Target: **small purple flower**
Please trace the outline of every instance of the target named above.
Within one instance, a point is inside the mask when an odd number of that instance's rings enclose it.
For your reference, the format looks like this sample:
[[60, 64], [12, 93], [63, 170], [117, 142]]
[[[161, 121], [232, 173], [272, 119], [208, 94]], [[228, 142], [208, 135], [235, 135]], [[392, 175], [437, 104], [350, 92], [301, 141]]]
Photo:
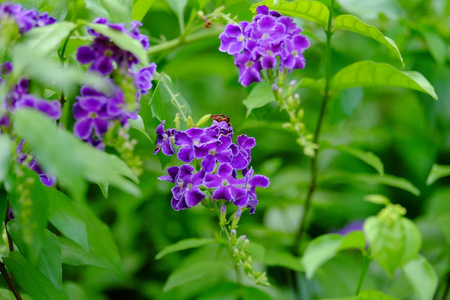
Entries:
[[220, 35], [221, 44], [219, 50], [235, 56], [235, 64], [239, 69], [239, 81], [244, 87], [249, 85], [254, 82], [262, 82], [261, 71], [278, 68], [280, 72], [284, 68], [290, 72], [295, 69], [301, 69], [305, 67], [305, 60], [302, 54], [309, 44], [305, 36], [300, 34], [301, 30], [290, 17], [282, 16], [277, 11], [269, 11], [268, 6], [259, 6], [257, 9], [257, 14], [251, 22], [242, 22], [238, 25], [232, 24], [228, 24]]
[[50, 16], [46, 12], [40, 13], [34, 10], [24, 10], [20, 4], [15, 4], [7, 2], [0, 4], [0, 20], [5, 18], [14, 19], [17, 24], [19, 28], [19, 33], [23, 34], [29, 31], [35, 27], [41, 27], [49, 25], [58, 21]]
[[237, 139], [237, 145], [233, 145], [232, 149], [233, 157], [231, 163], [232, 167], [239, 170], [246, 169], [249, 164], [251, 160], [251, 149], [256, 146], [256, 142], [254, 138], [246, 135], [240, 135]]
[[169, 176], [163, 176], [158, 179], [176, 183], [172, 190], [173, 196], [171, 202], [172, 207], [176, 211], [189, 208], [195, 206], [201, 202], [206, 196], [202, 193], [199, 187], [203, 184], [203, 181], [205, 174], [203, 171], [198, 172], [194, 174], [194, 168], [189, 165], [183, 165], [180, 167], [175, 166], [175, 167], [169, 168]]
[[363, 231], [363, 229], [364, 221], [357, 220], [349, 223], [342, 228], [335, 232], [341, 235], [347, 235], [352, 232], [357, 231]]
[[206, 173], [211, 173], [214, 169], [217, 161], [221, 163], [231, 163], [232, 153], [230, 146], [232, 143], [231, 137], [222, 135], [218, 140], [202, 145], [197, 148], [197, 158], [204, 158], [201, 164]]
[[235, 204], [240, 207], [246, 207], [251, 209], [250, 212], [252, 214], [255, 212], [256, 206], [258, 203], [258, 201], [255, 188], [258, 187], [267, 188], [270, 184], [269, 180], [266, 176], [260, 175], [253, 175], [254, 173], [253, 168], [250, 168], [247, 172], [245, 176], [245, 182], [244, 187], [246, 191], [245, 195], [235, 200]]
[[233, 168], [228, 164], [221, 164], [218, 169], [216, 174], [207, 174], [205, 177], [205, 186], [208, 188], [216, 188], [212, 195], [212, 198], [218, 200], [234, 201], [244, 196], [246, 192], [245, 189], [238, 187], [244, 184], [244, 179], [237, 179], [232, 176]]
[[205, 130], [197, 127], [193, 127], [185, 131], [186, 132], [178, 131], [175, 135], [175, 145], [182, 146], [179, 151], [177, 155], [181, 161], [189, 163], [193, 161], [193, 159], [197, 157], [197, 147], [202, 144], [210, 141], [210, 137], [209, 139], [208, 136], [205, 136]]
[[162, 151], [165, 155], [170, 156], [174, 154], [175, 152], [173, 145], [175, 137], [176, 132], [178, 131], [175, 129], [167, 129], [165, 132], [164, 127], [165, 121], [162, 121], [160, 125], [159, 124], [156, 130], [157, 138], [157, 142], [156, 147], [153, 152], [155, 154], [159, 152], [162, 148]]
[[156, 70], [156, 65], [155, 63], [151, 63], [148, 67], [143, 68], [136, 73], [134, 75], [135, 80], [134, 81], [136, 87], [142, 94], [146, 94], [148, 91], [152, 86], [152, 82], [153, 76]]

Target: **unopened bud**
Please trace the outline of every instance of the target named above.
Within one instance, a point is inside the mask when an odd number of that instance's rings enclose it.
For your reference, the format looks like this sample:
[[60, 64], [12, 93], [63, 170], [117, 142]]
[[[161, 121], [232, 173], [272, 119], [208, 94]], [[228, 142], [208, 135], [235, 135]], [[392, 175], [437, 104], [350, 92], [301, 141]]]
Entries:
[[223, 203], [221, 207], [220, 218], [220, 226], [224, 226], [226, 223], [226, 215], [227, 211], [225, 203], [224, 205]]
[[194, 126], [194, 122], [191, 116], [189, 116], [186, 121], [187, 126], [188, 128], [192, 128]]
[[180, 130], [181, 126], [180, 121], [180, 115], [178, 112], [175, 116], [174, 120], [175, 128], [178, 130]]
[[278, 89], [278, 85], [274, 83], [272, 86], [272, 90], [275, 91], [279, 90]]
[[234, 230], [231, 230], [230, 234], [231, 244], [233, 247], [236, 243], [236, 234], [237, 234], [235, 229], [233, 229]]
[[242, 249], [242, 251], [247, 251], [250, 241], [248, 240], [250, 239], [246, 239], [244, 242]]
[[243, 211], [240, 208], [235, 212], [234, 216], [231, 226], [232, 230], [233, 229], [237, 228], [237, 225], [240, 219], [242, 212]]
[[196, 124], [196, 126], [201, 126], [206, 123], [206, 122], [210, 120], [211, 116], [211, 114], [207, 114], [207, 115], [202, 116]]
[[295, 87], [297, 83], [297, 80], [292, 80], [289, 85], [292, 87]]

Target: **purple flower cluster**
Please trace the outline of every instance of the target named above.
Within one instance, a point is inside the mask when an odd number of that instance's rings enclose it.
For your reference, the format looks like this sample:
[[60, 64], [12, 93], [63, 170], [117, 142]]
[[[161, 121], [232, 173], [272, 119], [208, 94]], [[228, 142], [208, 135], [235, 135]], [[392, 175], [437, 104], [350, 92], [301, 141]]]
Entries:
[[34, 10], [26, 10], [19, 4], [15, 4], [8, 2], [0, 4], [0, 23], [6, 19], [13, 19], [19, 27], [19, 31], [21, 34], [25, 33], [35, 27], [41, 27], [49, 25], [58, 21], [54, 18], [49, 16], [47, 12], [39, 13]]
[[[141, 94], [146, 94], [152, 86], [151, 82], [157, 65], [152, 63], [148, 66], [144, 67], [137, 71], [133, 68], [140, 62], [131, 52], [123, 50], [115, 44], [107, 37], [89, 28], [88, 33], [95, 37], [93, 42], [88, 46], [82, 46], [78, 48], [76, 56], [78, 61], [82, 64], [90, 64], [89, 69], [111, 79], [112, 92], [108, 95], [87, 86], [81, 87], [81, 95], [76, 97], [77, 101], [74, 106], [74, 115], [76, 122], [74, 126], [74, 133], [81, 139], [99, 148], [104, 148], [103, 139], [105, 134], [116, 120], [123, 126], [127, 124], [128, 118], [136, 119], [138, 111]], [[148, 38], [144, 35], [139, 33], [139, 28], [142, 24], [136, 21], [131, 22], [130, 31], [122, 24], [109, 23], [105, 18], [97, 18], [93, 23], [104, 24], [112, 29], [123, 32], [140, 42], [144, 49], [148, 50], [149, 46]], [[125, 88], [134, 90], [132, 97], [135, 98], [137, 110], [129, 111], [127, 104], [127, 96], [123, 87], [114, 84], [116, 76], [120, 77], [119, 81], [125, 84], [129, 83], [130, 87]]]
[[[9, 113], [14, 111], [14, 110], [26, 107], [34, 109], [42, 112], [52, 119], [56, 120], [61, 117], [61, 105], [59, 101], [55, 100], [48, 100], [39, 98], [29, 93], [29, 79], [21, 79], [7, 95], [3, 104], [6, 113], [0, 118], [0, 133], [2, 133], [2, 127], [10, 127]], [[47, 174], [42, 170], [37, 161], [34, 158], [29, 164], [29, 168], [35, 171], [40, 176], [41, 182], [49, 186], [54, 185], [55, 181], [54, 177]], [[28, 156], [23, 150], [24, 140], [22, 140], [17, 147], [18, 163], [22, 163]], [[11, 72], [13, 67], [10, 62], [6, 62], [0, 66], [0, 75], [6, 75]]]
[[277, 11], [269, 11], [268, 7], [263, 5], [257, 8], [257, 14], [251, 22], [241, 22], [237, 25], [233, 24], [228, 24], [220, 35], [221, 44], [219, 50], [235, 56], [235, 64], [239, 69], [239, 81], [243, 86], [247, 86], [254, 82], [262, 82], [261, 71], [263, 69], [267, 70], [276, 68], [281, 69], [287, 69], [291, 71], [295, 69], [303, 69], [305, 65], [305, 59], [302, 53], [310, 44], [306, 37], [299, 33], [303, 30], [298, 27], [291, 17], [281, 16]]
[[[265, 188], [269, 186], [269, 179], [262, 175], [254, 175], [254, 171], [249, 165], [251, 158], [251, 149], [256, 146], [255, 139], [244, 135], [238, 136], [236, 145], [232, 140], [234, 134], [231, 125], [224, 121], [219, 122], [214, 120], [212, 126], [205, 128], [194, 127], [184, 131], [173, 129], [164, 130], [164, 120], [157, 128], [157, 144], [154, 153], [161, 151], [166, 155], [171, 156], [177, 152], [175, 148], [178, 148], [177, 158], [186, 164], [168, 168], [168, 175], [158, 178], [176, 184], [172, 189], [173, 196], [171, 202], [172, 206], [176, 211], [196, 206], [206, 197], [204, 190], [209, 190], [212, 199], [228, 201], [241, 208], [250, 208], [250, 213], [254, 213], [258, 201], [255, 188], [260, 187]], [[195, 168], [189, 164], [195, 160], [198, 162], [200, 170], [196, 172]], [[243, 178], [237, 177], [240, 170]]]

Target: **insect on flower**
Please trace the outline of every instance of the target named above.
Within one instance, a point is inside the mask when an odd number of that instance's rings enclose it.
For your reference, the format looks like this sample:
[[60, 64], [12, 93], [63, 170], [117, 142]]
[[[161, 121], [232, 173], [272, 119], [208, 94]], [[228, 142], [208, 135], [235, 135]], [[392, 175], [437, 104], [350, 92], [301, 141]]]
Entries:
[[233, 125], [230, 122], [230, 117], [223, 114], [214, 114], [216, 115], [211, 115], [211, 118], [216, 121], [219, 122], [225, 121], [228, 125]]

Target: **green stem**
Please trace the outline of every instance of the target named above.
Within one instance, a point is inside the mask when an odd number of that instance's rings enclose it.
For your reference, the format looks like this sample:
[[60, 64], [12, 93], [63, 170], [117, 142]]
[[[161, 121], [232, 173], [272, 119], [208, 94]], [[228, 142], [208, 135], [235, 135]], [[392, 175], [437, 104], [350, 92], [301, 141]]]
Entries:
[[5, 266], [3, 262], [0, 262], [0, 271], [5, 279], [9, 287], [9, 288], [12, 292], [17, 300], [22, 300], [22, 298], [15, 285], [12, 279], [8, 274], [6, 270]]
[[170, 50], [179, 46], [190, 43], [205, 39], [206, 38], [218, 36], [222, 31], [222, 29], [209, 29], [207, 30], [203, 30], [192, 34], [185, 37], [179, 37], [173, 40], [168, 41], [157, 45], [151, 46], [148, 51], [148, 54], [152, 54], [164, 51]]
[[[313, 143], [318, 144], [325, 113], [330, 96], [331, 67], [331, 37], [333, 33], [332, 30], [332, 19], [334, 4], [334, 0], [331, 0], [330, 13], [328, 23], [326, 30], [326, 35], [325, 64], [326, 72], [325, 81], [325, 85], [322, 104], [314, 136]], [[301, 241], [305, 228], [307, 216], [310, 209], [313, 194], [316, 188], [317, 182], [317, 159], [319, 151], [318, 148], [315, 154], [311, 161], [311, 169], [310, 182], [299, 226], [295, 236], [292, 252], [294, 255], [298, 256], [300, 252]]]
[[355, 296], [358, 296], [360, 292], [362, 285], [368, 270], [369, 265], [371, 261], [369, 253], [366, 253], [364, 256], [363, 264], [363, 268], [360, 275], [356, 289], [355, 294]]

